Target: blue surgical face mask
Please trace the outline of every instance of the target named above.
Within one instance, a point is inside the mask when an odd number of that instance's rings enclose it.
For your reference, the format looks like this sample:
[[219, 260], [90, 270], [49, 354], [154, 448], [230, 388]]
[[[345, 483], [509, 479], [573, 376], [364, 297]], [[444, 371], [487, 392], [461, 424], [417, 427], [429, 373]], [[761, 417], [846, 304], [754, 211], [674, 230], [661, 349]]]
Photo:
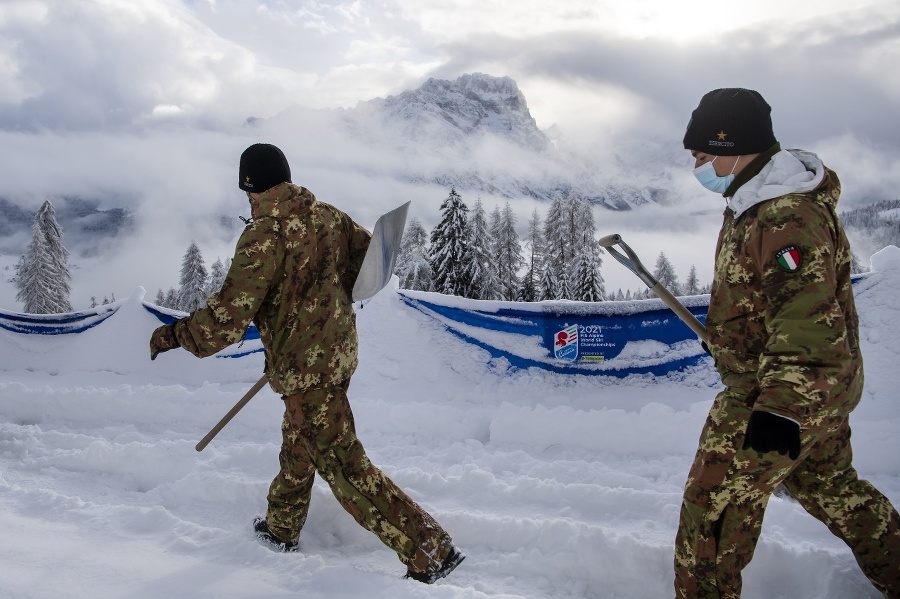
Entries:
[[731, 173], [725, 176], [718, 176], [714, 170], [713, 163], [717, 157], [692, 170], [695, 176], [702, 186], [714, 192], [723, 194], [735, 179], [733, 172], [736, 167], [738, 161], [737, 159]]

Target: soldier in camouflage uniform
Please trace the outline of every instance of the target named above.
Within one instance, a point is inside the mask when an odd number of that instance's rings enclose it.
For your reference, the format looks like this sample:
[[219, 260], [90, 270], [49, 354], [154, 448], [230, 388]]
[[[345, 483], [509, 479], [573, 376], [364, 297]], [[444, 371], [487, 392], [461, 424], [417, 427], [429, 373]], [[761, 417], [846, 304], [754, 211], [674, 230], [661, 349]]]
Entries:
[[850, 278], [851, 249], [835, 211], [840, 191], [839, 178], [809, 151], [782, 151], [773, 134], [769, 106], [757, 92], [743, 89], [718, 89], [704, 95], [687, 128], [683, 144], [695, 156], [695, 175], [704, 186], [723, 195], [728, 203], [716, 250], [714, 280], [706, 323], [710, 351], [725, 386], [711, 408], [685, 488], [675, 549], [675, 586], [677, 598], [739, 598], [741, 591], [741, 570], [751, 561], [770, 494], [780, 483], [810, 513], [850, 546], [865, 575], [887, 598], [900, 599], [900, 517], [890, 502], [867, 481], [860, 480], [851, 464], [849, 415], [861, 399], [863, 376], [857, 318]]
[[369, 461], [356, 433], [346, 391], [357, 364], [358, 344], [351, 293], [372, 235], [339, 210], [316, 199], [309, 190], [291, 183], [289, 166], [281, 150], [269, 144], [254, 144], [241, 155], [239, 187], [248, 193], [253, 218], [238, 242], [232, 264], [220, 291], [208, 297], [207, 306], [172, 324], [159, 327], [151, 337], [151, 360], [161, 352], [181, 346], [200, 358], [209, 356], [240, 340], [252, 321], [258, 328], [265, 352], [266, 374], [272, 388], [284, 397], [285, 413], [282, 425], [283, 442], [279, 458], [281, 469], [269, 487], [267, 516], [253, 521], [258, 536], [280, 551], [296, 550], [297, 539], [307, 517], [315, 473], [319, 472], [343, 507], [363, 526], [377, 535], [407, 566], [407, 577], [429, 583], [449, 573], [464, 557], [436, 521]]

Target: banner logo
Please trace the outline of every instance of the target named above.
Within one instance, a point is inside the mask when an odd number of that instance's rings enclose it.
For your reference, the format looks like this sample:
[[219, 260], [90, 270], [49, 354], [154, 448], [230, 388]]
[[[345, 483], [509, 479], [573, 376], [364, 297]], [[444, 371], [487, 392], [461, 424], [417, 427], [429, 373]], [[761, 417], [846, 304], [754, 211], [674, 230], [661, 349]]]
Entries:
[[571, 325], [557, 332], [555, 336], [554, 353], [556, 358], [571, 361], [575, 361], [578, 356], [578, 325]]

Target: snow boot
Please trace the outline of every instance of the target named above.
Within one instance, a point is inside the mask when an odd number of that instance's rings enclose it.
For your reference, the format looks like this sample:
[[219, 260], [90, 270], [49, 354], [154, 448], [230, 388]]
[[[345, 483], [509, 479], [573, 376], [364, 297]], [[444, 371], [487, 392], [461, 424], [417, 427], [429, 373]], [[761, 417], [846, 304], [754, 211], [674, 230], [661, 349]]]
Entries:
[[427, 584], [431, 584], [438, 580], [447, 576], [464, 560], [466, 556], [454, 546], [438, 569], [432, 572], [418, 572], [408, 571], [404, 578], [411, 578], [417, 581]]
[[282, 552], [293, 552], [298, 550], [298, 541], [283, 541], [276, 536], [270, 531], [264, 518], [256, 516], [253, 521], [253, 528], [257, 538], [263, 542], [267, 546], [275, 551]]

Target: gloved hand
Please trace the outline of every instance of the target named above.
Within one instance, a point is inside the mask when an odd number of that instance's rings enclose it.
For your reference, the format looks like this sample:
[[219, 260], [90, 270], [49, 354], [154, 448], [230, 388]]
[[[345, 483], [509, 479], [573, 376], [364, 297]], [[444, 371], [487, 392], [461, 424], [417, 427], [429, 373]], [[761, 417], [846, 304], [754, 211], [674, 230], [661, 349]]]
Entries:
[[764, 453], [771, 451], [776, 451], [781, 455], [787, 454], [793, 461], [799, 457], [801, 445], [800, 438], [800, 428], [797, 423], [787, 418], [772, 413], [754, 409], [751, 413], [742, 449], [751, 448], [759, 452]]
[[150, 352], [151, 360], [155, 360], [157, 355], [166, 351], [180, 347], [180, 344], [177, 339], [174, 332], [174, 323], [161, 326], [152, 333], [150, 341]]

